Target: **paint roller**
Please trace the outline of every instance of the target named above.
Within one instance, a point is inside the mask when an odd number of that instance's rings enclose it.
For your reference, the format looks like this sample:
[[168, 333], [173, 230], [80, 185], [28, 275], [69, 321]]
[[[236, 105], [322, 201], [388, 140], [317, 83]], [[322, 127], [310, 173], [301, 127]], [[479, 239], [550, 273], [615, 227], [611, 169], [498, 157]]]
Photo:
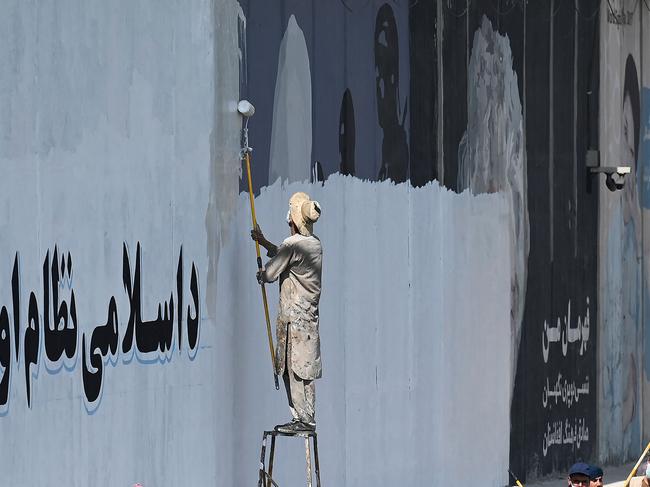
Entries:
[[[240, 100], [237, 106], [238, 111], [244, 118], [244, 126], [243, 131], [241, 157], [246, 165], [252, 223], [253, 229], [257, 228], [251, 173], [251, 157], [252, 149], [248, 144], [248, 122], [255, 112], [255, 106], [246, 100]], [[275, 356], [271, 328], [269, 314], [267, 297], [264, 283], [260, 283], [264, 310], [265, 314], [267, 334], [274, 376], [274, 382], [276, 390], [279, 390], [278, 376], [275, 372]], [[259, 243], [255, 240], [258, 270], [263, 269]]]

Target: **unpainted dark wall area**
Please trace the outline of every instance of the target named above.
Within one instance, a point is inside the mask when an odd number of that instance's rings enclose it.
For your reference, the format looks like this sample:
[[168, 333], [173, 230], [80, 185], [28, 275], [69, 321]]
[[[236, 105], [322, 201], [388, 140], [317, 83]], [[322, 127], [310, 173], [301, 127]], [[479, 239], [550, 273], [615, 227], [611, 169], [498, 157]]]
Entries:
[[333, 0], [325, 2], [310, 0], [241, 0], [246, 19], [246, 50], [245, 82], [242, 86], [242, 95], [252, 100], [256, 107], [256, 113], [249, 126], [250, 142], [254, 149], [253, 182], [255, 191], [274, 181], [267, 181], [275, 85], [278, 67], [278, 52], [289, 18], [293, 15], [304, 34], [310, 62], [312, 98], [312, 162], [319, 161], [325, 178], [336, 171], [370, 180], [387, 179], [404, 182], [409, 176], [409, 149], [408, 132], [410, 103], [408, 98], [410, 71], [409, 58], [409, 2], [405, 0], [390, 2], [371, 0]]
[[[484, 15], [500, 33], [508, 35], [524, 113], [527, 162], [527, 186], [530, 235], [526, 296], [511, 412], [511, 467], [524, 478], [564, 470], [576, 459], [593, 459], [596, 453], [596, 288], [597, 192], [591, 190], [584, 166], [585, 151], [589, 146], [597, 148], [598, 44], [598, 1], [582, 1], [575, 7], [572, 2], [476, 2], [456, 1], [442, 9], [442, 66], [443, 122], [442, 151], [444, 162], [442, 180], [447, 187], [457, 189], [458, 145], [467, 124], [467, 71], [473, 36]], [[439, 76], [434, 66], [421, 67], [423, 56], [436, 63], [435, 45], [431, 33], [436, 24], [436, 11], [430, 2], [420, 2], [411, 9], [410, 24], [412, 71], [411, 98], [414, 105], [437, 106]], [[414, 160], [429, 154], [429, 164], [419, 171], [413, 170], [413, 184], [421, 184], [437, 174], [437, 137], [425, 138], [436, 125], [435, 112], [411, 119], [411, 146]], [[560, 326], [561, 339], [588, 316], [591, 335], [580, 353], [581, 342], [568, 343], [566, 353], [550, 343], [546, 363], [543, 356], [544, 322], [550, 327]], [[548, 400], [548, 391], [554, 389], [556, 383], [583, 386], [589, 383], [589, 393], [579, 397], [579, 402]], [[560, 422], [562, 431], [560, 444], [555, 443]], [[546, 406], [542, 399], [547, 388]], [[432, 96], [436, 103], [426, 103]]]
[[[370, 180], [389, 179], [419, 186], [437, 179], [452, 190], [458, 190], [459, 144], [468, 124], [468, 69], [474, 35], [485, 16], [496, 30], [509, 39], [523, 113], [527, 170], [526, 184], [530, 233], [525, 305], [511, 408], [511, 467], [523, 479], [565, 469], [576, 459], [596, 459], [597, 258], [596, 254], [598, 191], [591, 189], [584, 165], [586, 148], [597, 148], [598, 92], [598, 0], [563, 1], [469, 0], [397, 0], [388, 2], [369, 0], [281, 0], [241, 0], [247, 21], [245, 41], [246, 61], [242, 94], [254, 102], [257, 110], [250, 126], [251, 145], [255, 148], [253, 174], [256, 192], [268, 182], [268, 163], [279, 47], [290, 15], [294, 15], [305, 36], [310, 62], [312, 89], [312, 161], [320, 161], [324, 177], [337, 171]], [[568, 401], [566, 392], [573, 387], [581, 390], [574, 401]], [[556, 328], [560, 338], [556, 342], [548, 329]], [[577, 341], [575, 329], [584, 331]], [[565, 391], [558, 399], [554, 392]]]
[[[569, 464], [578, 459], [595, 459], [597, 439], [596, 422], [597, 294], [597, 192], [590, 189], [584, 163], [587, 147], [597, 147], [598, 45], [598, 17], [593, 15], [599, 2], [580, 2], [578, 11], [570, 2], [529, 3], [525, 15], [524, 63], [520, 69], [525, 70], [526, 126], [528, 165], [528, 188], [531, 234], [526, 307], [512, 407], [511, 464], [520, 471], [537, 474], [566, 470]], [[590, 336], [582, 353], [578, 350], [582, 342], [569, 343], [566, 355], [556, 346], [551, 344], [547, 363], [542, 359], [543, 322], [560, 327], [566, 335], [581, 319], [589, 321]], [[542, 401], [543, 388], [553, 387], [555, 381], [582, 386], [586, 380], [590, 392], [578, 402], [552, 401], [545, 407]], [[544, 455], [544, 438], [552, 435], [561, 421], [562, 444], [550, 446]], [[567, 422], [586, 438], [568, 442]]]

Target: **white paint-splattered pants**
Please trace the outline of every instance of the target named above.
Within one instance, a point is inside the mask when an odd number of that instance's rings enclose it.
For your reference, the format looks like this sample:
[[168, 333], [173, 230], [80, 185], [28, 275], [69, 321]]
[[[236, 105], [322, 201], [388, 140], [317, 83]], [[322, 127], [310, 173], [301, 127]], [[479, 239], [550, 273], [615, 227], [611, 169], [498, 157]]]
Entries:
[[285, 367], [283, 378], [287, 394], [290, 410], [293, 418], [301, 421], [305, 423], [315, 425], [315, 385], [313, 380], [303, 380], [287, 367]]

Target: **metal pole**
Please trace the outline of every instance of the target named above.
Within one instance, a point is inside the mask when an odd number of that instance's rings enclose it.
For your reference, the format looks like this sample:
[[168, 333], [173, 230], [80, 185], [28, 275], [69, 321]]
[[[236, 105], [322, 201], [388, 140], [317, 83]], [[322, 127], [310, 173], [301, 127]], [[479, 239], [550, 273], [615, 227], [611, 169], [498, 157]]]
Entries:
[[314, 431], [313, 439], [314, 457], [315, 464], [316, 484], [317, 487], [321, 487], [320, 480], [320, 474], [319, 461], [318, 452], [317, 439], [317, 435]]
[[266, 473], [265, 460], [266, 448], [266, 444], [267, 432], [264, 432], [263, 437], [261, 449], [260, 461], [259, 468], [259, 472], [258, 487], [266, 487], [266, 482], [264, 481]]
[[272, 487], [272, 483], [273, 469], [275, 449], [276, 436], [272, 434], [271, 439], [271, 446], [270, 450], [269, 465], [268, 476], [269, 478], [266, 487]]
[[306, 465], [307, 475], [307, 487], [312, 487], [312, 480], [311, 457], [309, 440], [309, 436], [305, 436], [305, 441]]

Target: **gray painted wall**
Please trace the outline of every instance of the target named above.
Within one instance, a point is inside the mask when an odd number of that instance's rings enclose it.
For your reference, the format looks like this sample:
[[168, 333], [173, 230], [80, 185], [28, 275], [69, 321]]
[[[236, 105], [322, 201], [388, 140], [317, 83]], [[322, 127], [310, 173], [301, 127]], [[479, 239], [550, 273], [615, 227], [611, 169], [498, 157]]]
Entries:
[[[296, 183], [284, 187], [277, 183], [263, 190], [257, 201], [258, 220], [268, 238], [277, 244], [288, 235], [284, 220], [289, 195], [302, 189], [320, 202], [324, 212], [314, 228], [323, 245], [323, 290], [320, 309], [323, 379], [316, 382], [320, 459], [324, 482], [339, 485], [444, 485], [457, 480], [468, 483], [474, 474], [462, 468], [469, 457], [491, 486], [506, 484], [509, 448], [510, 348], [510, 258], [508, 202], [504, 194], [472, 196], [468, 191], [458, 196], [433, 183], [416, 190], [405, 184], [363, 182], [355, 178], [333, 175], [324, 186]], [[219, 323], [233, 323], [236, 368], [235, 418], [238, 434], [235, 451], [235, 472], [246, 483], [255, 481], [262, 429], [290, 419], [284, 392], [274, 391], [260, 293], [251, 278], [255, 273], [254, 248], [246, 232], [232, 233], [233, 240], [224, 246], [219, 277], [219, 289], [230, 288], [218, 303]], [[304, 449], [300, 440], [287, 451], [287, 440], [281, 441], [283, 455], [276, 465], [279, 485], [299, 485], [304, 477]], [[249, 223], [246, 195], [241, 195], [234, 226], [244, 229]], [[276, 310], [277, 286], [268, 286], [272, 317]]]
[[[51, 3], [11, 1], [0, 4], [2, 46], [0, 50], [0, 183], [2, 218], [0, 222], [0, 301], [13, 317], [11, 278], [15, 251], [19, 260], [21, 329], [17, 362], [12, 338], [11, 366], [0, 368], [12, 376], [9, 402], [0, 421], [0, 468], [6, 485], [131, 485], [138, 480], [145, 485], [233, 484], [232, 449], [220, 446], [233, 444], [232, 361], [229, 327], [216, 325], [214, 304], [216, 262], [231, 199], [237, 194], [239, 123], [233, 107], [239, 96], [237, 3], [202, 1], [101, 2], [84, 0]], [[195, 263], [199, 279], [200, 337], [194, 361], [184, 332], [181, 348], [175, 333], [171, 354], [138, 354], [131, 362], [120, 351], [103, 370], [102, 394], [94, 404], [86, 403], [82, 375], [82, 333], [86, 338], [86, 357], [91, 357], [90, 341], [94, 328], [106, 322], [111, 295], [115, 297], [122, 339], [129, 316], [129, 303], [122, 280], [122, 248], [126, 243], [133, 267], [138, 241], [142, 247], [142, 320], [156, 320], [158, 304], [176, 295], [177, 262], [182, 245], [184, 308], [196, 316], [190, 293], [191, 263]], [[73, 261], [71, 279], [59, 284], [60, 298], [70, 305], [74, 291], [78, 321], [77, 352], [61, 370], [47, 359], [41, 337], [38, 366], [31, 365], [31, 408], [27, 408], [24, 345], [28, 300], [32, 290], [38, 302], [41, 327], [44, 315], [42, 266], [48, 251], [51, 260], [55, 246]]]

